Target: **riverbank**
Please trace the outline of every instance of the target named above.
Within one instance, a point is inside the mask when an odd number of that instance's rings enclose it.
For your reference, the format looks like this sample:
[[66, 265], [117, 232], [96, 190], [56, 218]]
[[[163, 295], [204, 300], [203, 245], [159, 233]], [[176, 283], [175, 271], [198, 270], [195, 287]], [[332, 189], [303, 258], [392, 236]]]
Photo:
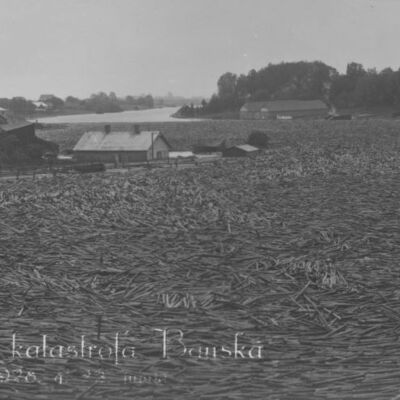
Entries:
[[142, 110], [131, 110], [113, 113], [108, 113], [98, 114], [94, 113], [62, 115], [39, 118], [32, 120], [43, 124], [66, 123], [131, 123], [154, 122], [163, 122], [176, 120], [171, 115], [177, 112], [177, 107], [167, 107], [163, 108]]
[[[196, 119], [207, 120], [239, 120], [240, 118], [240, 113], [235, 111], [228, 111], [226, 112], [207, 114], [196, 115], [195, 117]], [[172, 115], [174, 118], [183, 120], [192, 119], [192, 117], [189, 117], [181, 114], [179, 111]]]

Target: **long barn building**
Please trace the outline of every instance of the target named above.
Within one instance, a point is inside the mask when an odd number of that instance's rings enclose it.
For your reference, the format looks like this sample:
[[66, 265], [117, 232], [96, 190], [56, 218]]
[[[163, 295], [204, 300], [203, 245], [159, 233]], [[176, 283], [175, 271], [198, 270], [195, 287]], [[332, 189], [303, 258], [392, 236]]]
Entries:
[[154, 160], [168, 159], [169, 155], [170, 145], [164, 137], [159, 131], [144, 131], [138, 132], [135, 130], [131, 131], [112, 131], [110, 126], [106, 125], [103, 131], [93, 131], [84, 133], [73, 149], [75, 160], [79, 162], [92, 162], [113, 163], [117, 165], [127, 163], [140, 162]]
[[276, 119], [283, 118], [281, 119], [303, 118], [322, 117], [326, 116], [328, 112], [328, 108], [326, 104], [320, 100], [276, 100], [278, 101], [256, 102], [247, 102], [240, 110], [240, 118], [243, 119], [261, 120]]

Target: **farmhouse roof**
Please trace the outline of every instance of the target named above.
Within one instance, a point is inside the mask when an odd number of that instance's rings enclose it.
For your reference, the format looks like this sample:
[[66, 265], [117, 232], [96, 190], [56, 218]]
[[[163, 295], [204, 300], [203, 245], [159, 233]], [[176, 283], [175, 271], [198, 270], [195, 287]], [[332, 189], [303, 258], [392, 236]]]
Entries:
[[158, 138], [162, 138], [169, 148], [171, 146], [159, 131], [143, 131], [139, 133], [135, 133], [127, 131], [112, 131], [108, 133], [101, 131], [91, 131], [83, 134], [83, 135], [73, 149], [75, 151], [148, 151], [151, 147], [153, 142]]
[[324, 102], [320, 100], [275, 100], [277, 101], [257, 102], [249, 102], [244, 105], [241, 109], [241, 111], [248, 111], [252, 112], [267, 111], [277, 112], [294, 111], [321, 110], [327, 110], [328, 108]]
[[237, 145], [232, 147], [235, 148], [242, 150], [246, 152], [252, 152], [260, 150], [258, 148], [248, 144], [243, 144], [241, 145]]
[[48, 108], [48, 104], [42, 101], [36, 101], [32, 102], [36, 108]]

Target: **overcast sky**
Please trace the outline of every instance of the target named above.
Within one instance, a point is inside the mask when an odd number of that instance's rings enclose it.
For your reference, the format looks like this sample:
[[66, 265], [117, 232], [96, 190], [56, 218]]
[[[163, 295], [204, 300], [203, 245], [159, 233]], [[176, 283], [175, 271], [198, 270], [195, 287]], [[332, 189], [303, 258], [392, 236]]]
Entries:
[[0, 0], [0, 97], [24, 96], [33, 99], [46, 92], [63, 97], [70, 95], [85, 97], [97, 91], [115, 91], [117, 95], [149, 93], [156, 95], [166, 94], [210, 96], [215, 90], [218, 77], [228, 71], [240, 74], [280, 61], [320, 60], [344, 72], [347, 62], [360, 62], [367, 68], [375, 67], [379, 70], [389, 66], [397, 70], [400, 66], [399, 46], [400, 30], [400, 0]]

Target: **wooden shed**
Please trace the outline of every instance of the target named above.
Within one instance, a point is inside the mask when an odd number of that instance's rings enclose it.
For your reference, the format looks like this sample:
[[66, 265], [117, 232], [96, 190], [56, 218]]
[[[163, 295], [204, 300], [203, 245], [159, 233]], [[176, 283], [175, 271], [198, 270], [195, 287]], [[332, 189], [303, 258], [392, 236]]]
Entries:
[[194, 145], [193, 149], [193, 153], [196, 154], [207, 154], [214, 153], [223, 152], [226, 147], [226, 141], [225, 139], [223, 140], [217, 140], [200, 143]]
[[242, 144], [244, 145], [236, 145], [224, 150], [223, 155], [225, 157], [248, 157], [255, 156], [259, 153], [259, 149], [256, 147], [246, 144]]
[[0, 133], [3, 137], [11, 135], [18, 137], [18, 139], [26, 142], [34, 140], [36, 138], [34, 124], [28, 122], [12, 123], [8, 123], [8, 119], [7, 121], [3, 116], [0, 121]]
[[114, 163], [118, 165], [126, 163], [141, 162], [153, 160], [157, 160], [168, 159], [169, 155], [170, 145], [164, 137], [159, 131], [142, 131], [138, 132], [135, 128], [131, 131], [112, 131], [110, 125], [106, 125], [103, 131], [97, 131], [85, 132], [73, 149], [74, 155], [74, 159], [79, 162], [91, 162]]
[[43, 155], [47, 153], [58, 154], [58, 145], [39, 138], [35, 135], [35, 124], [24, 121], [17, 122], [10, 118], [1, 117], [0, 120], [0, 159], [3, 164], [39, 163], [43, 162]]

